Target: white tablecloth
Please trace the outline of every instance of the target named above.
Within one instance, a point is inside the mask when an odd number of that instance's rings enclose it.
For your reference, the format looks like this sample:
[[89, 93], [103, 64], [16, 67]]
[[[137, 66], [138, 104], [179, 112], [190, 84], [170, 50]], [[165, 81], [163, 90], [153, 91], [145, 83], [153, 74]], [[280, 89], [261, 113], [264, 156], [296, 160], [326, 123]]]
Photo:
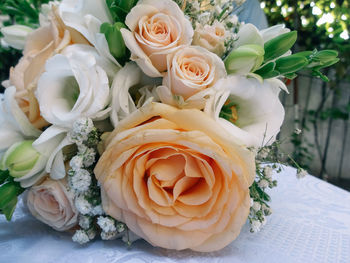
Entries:
[[295, 170], [287, 167], [281, 174], [277, 175], [279, 186], [271, 190], [273, 214], [268, 218], [268, 222], [261, 232], [252, 235], [247, 224], [242, 230], [241, 234], [232, 244], [220, 251], [213, 253], [195, 253], [187, 250], [179, 252], [155, 248], [143, 241], [137, 241], [129, 248], [120, 241], [104, 241], [98, 240], [82, 247], [72, 242], [69, 234], [56, 232], [33, 218], [28, 213], [21, 202], [11, 222], [6, 222], [2, 215], [0, 219], [0, 262], [25, 262], [56, 263], [71, 262], [75, 263], [110, 262], [116, 263], [135, 262], [202, 262], [228, 262], [232, 263], [241, 262], [274, 262], [278, 263], [299, 262], [343, 262], [350, 263], [350, 193], [311, 176], [297, 181], [295, 174]]

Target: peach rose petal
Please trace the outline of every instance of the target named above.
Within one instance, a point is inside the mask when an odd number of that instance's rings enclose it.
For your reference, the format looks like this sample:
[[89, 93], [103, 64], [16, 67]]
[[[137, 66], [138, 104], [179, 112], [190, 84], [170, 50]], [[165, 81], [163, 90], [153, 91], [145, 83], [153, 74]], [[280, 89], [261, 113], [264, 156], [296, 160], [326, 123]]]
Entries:
[[249, 186], [255, 176], [254, 155], [238, 143], [237, 139], [223, 130], [216, 129], [212, 119], [199, 110], [181, 110], [160, 103], [151, 103], [141, 108], [119, 123], [106, 142], [107, 146], [95, 169], [96, 176], [102, 186], [102, 204], [107, 214], [126, 223], [129, 229], [155, 246], [179, 250], [188, 248], [199, 251], [212, 251], [220, 249], [235, 239], [246, 220], [249, 212]]

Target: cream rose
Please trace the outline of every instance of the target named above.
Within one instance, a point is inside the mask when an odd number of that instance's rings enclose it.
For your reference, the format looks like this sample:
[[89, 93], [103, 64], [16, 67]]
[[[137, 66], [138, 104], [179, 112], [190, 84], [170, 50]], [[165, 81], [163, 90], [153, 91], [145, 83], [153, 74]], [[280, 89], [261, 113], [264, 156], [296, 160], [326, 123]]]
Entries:
[[195, 31], [194, 30], [194, 35], [192, 44], [200, 46], [216, 54], [221, 57], [224, 54], [225, 50], [225, 40], [227, 36], [227, 33], [224, 27], [220, 22], [216, 21], [211, 25], [206, 25], [202, 26], [201, 24], [198, 24]]
[[53, 180], [48, 178], [43, 182], [30, 188], [28, 192], [27, 199], [27, 205], [30, 211], [34, 217], [48, 225], [58, 231], [64, 231], [70, 229], [76, 225], [78, 221], [78, 213], [74, 205], [73, 199], [73, 195], [66, 190], [67, 185], [65, 181], [61, 180], [59, 181]]
[[72, 43], [77, 43], [88, 44], [88, 43], [83, 36], [73, 29], [65, 26], [57, 12], [57, 8], [55, 4], [51, 4], [47, 18], [40, 27], [28, 36], [24, 51], [24, 55], [16, 66], [10, 70], [10, 85], [16, 86], [16, 98], [23, 111], [28, 117], [31, 123], [37, 128], [41, 128], [47, 125], [47, 121], [46, 123], [40, 114], [39, 107], [34, 95], [38, 79], [44, 70], [44, 66], [47, 60], [53, 55], [61, 52], [64, 48]]
[[133, 8], [127, 16], [125, 22], [131, 31], [125, 29], [121, 29], [122, 34], [126, 45], [132, 53], [131, 60], [135, 61], [144, 72], [146, 74], [152, 77], [161, 77], [163, 72], [167, 71], [167, 63], [166, 59], [167, 55], [172, 53], [183, 45], [190, 45], [192, 41], [193, 29], [189, 20], [185, 18], [184, 14], [175, 2], [170, 0], [140, 0], [137, 5]]
[[[172, 55], [168, 55], [168, 72], [163, 79], [163, 86], [158, 87], [158, 94], [163, 103], [189, 108], [193, 107], [198, 108], [203, 108], [205, 103], [205, 97], [211, 94], [212, 90], [210, 88], [214, 86], [218, 80], [226, 76], [226, 71], [223, 61], [218, 56], [199, 46], [189, 46], [179, 50]], [[176, 99], [181, 95], [182, 99]]]
[[120, 122], [107, 141], [107, 148], [101, 157], [95, 169], [95, 174], [102, 187], [102, 204], [106, 213], [118, 220], [125, 222], [131, 231], [156, 246], [180, 250], [189, 248], [196, 251], [215, 251], [224, 247], [237, 237], [248, 216], [250, 207], [249, 187], [255, 178], [255, 165], [253, 153], [241, 146], [234, 136], [217, 127], [217, 123], [206, 114], [196, 109], [182, 110], [161, 103], [149, 103]]

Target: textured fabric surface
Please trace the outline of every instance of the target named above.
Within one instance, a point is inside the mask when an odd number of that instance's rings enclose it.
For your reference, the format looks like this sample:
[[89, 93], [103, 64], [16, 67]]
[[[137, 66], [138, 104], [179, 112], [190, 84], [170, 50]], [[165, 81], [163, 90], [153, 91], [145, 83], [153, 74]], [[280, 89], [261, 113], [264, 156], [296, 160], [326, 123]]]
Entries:
[[137, 262], [191, 262], [228, 262], [232, 263], [241, 262], [277, 262], [287, 263], [292, 262], [349, 262], [350, 256], [350, 193], [311, 176], [297, 181], [294, 168], [285, 168], [283, 172], [276, 176], [279, 186], [271, 191], [273, 213], [268, 219], [267, 224], [262, 231], [255, 234], [250, 234], [248, 223], [244, 227], [240, 235], [232, 244], [220, 251], [212, 253], [196, 253], [188, 250], [179, 252], [155, 248], [143, 241], [137, 241], [129, 248], [121, 241], [104, 241], [98, 240], [82, 247], [71, 241], [71, 234], [56, 232], [33, 218], [28, 212], [21, 201], [12, 222], [8, 223], [2, 215], [0, 219], [0, 262], [53, 262], [57, 263], [70, 262], [78, 263], [107, 262], [116, 263]]

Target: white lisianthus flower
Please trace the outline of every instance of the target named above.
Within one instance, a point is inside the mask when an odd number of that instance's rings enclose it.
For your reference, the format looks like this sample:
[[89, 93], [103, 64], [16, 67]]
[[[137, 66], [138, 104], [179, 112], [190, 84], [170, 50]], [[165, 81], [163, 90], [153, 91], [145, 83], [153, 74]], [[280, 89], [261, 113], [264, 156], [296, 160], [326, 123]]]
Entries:
[[[114, 127], [116, 127], [120, 120], [121, 120], [128, 116], [133, 112], [137, 110], [137, 108], [148, 102], [153, 101], [159, 101], [158, 95], [154, 92], [151, 91], [147, 88], [156, 86], [161, 83], [161, 79], [154, 79], [150, 78], [144, 74], [138, 66], [133, 62], [128, 63], [116, 74], [112, 84], [111, 93], [112, 91], [111, 114], [111, 120]], [[136, 106], [130, 92], [132, 88], [137, 88], [141, 96]]]
[[162, 102], [170, 105], [177, 106], [181, 108], [196, 108], [203, 109], [206, 102], [206, 98], [214, 93], [213, 87], [219, 79], [226, 77], [226, 72], [224, 64], [220, 58], [215, 54], [199, 46], [191, 46], [185, 47], [168, 56], [168, 71], [163, 80], [163, 86], [157, 87], [157, 92]]
[[59, 54], [48, 60], [46, 64], [46, 72], [42, 74], [38, 82], [38, 86], [35, 93], [38, 100], [42, 116], [49, 122], [56, 125], [70, 129], [76, 119], [83, 117], [100, 120], [108, 117], [109, 108], [105, 109], [109, 103], [109, 82], [107, 74], [99, 64], [91, 47], [86, 46], [86, 51], [80, 46], [76, 49], [73, 45], [65, 55]]
[[153, 77], [162, 77], [162, 75], [167, 69], [167, 55], [173, 53], [182, 46], [191, 44], [193, 35], [193, 29], [191, 23], [185, 16], [183, 12], [175, 2], [171, 0], [140, 0], [136, 6], [132, 8], [126, 18], [125, 22], [130, 30], [124, 29], [120, 29], [126, 45], [131, 52], [131, 60], [135, 61], [146, 75]]
[[[240, 139], [242, 143], [248, 146], [262, 147], [261, 145], [268, 145], [274, 142], [276, 136], [279, 132], [284, 119], [284, 109], [278, 97], [280, 81], [276, 79], [270, 80], [266, 80], [262, 83], [254, 78], [248, 78], [241, 76], [229, 76], [228, 78], [220, 80], [217, 85], [220, 89], [217, 93], [214, 98], [205, 109], [206, 112], [214, 117], [222, 127]], [[229, 116], [225, 117], [220, 113], [226, 103], [231, 103]]]
[[104, 34], [100, 33], [100, 26], [105, 22], [113, 23], [112, 17], [109, 11], [105, 0], [63, 0], [59, 6], [59, 13], [65, 25], [66, 25], [76, 30], [84, 36], [98, 51], [100, 55], [112, 61], [115, 65], [120, 66], [116, 60], [110, 53], [107, 41]]

